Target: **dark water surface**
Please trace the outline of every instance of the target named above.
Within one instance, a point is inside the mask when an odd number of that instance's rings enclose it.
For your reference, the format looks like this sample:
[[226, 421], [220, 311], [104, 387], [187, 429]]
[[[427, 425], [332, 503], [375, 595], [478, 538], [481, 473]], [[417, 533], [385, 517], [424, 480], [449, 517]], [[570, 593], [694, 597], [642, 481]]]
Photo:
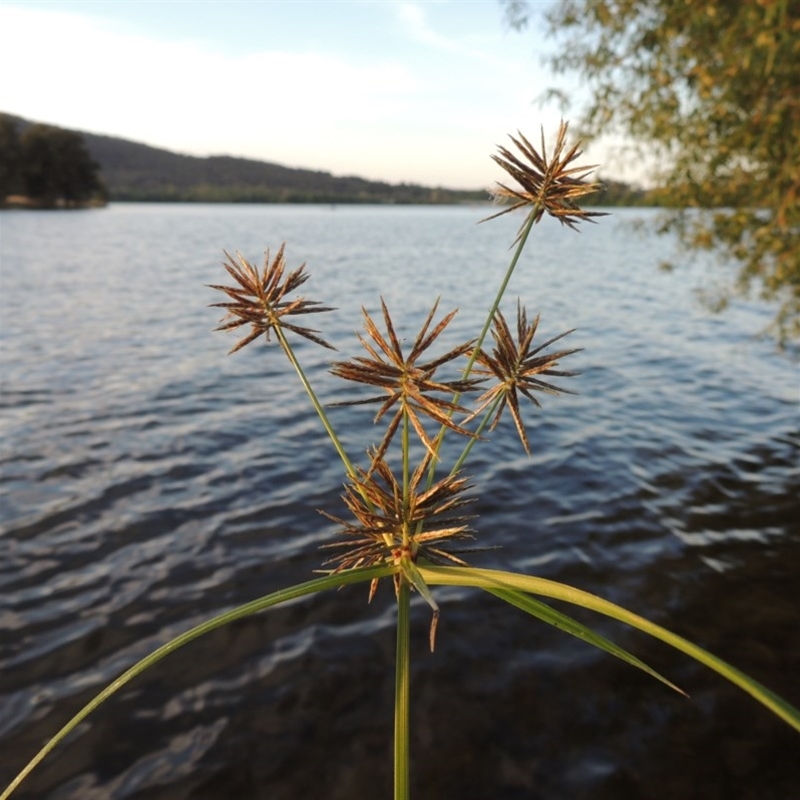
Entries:
[[[341, 467], [278, 348], [256, 344], [228, 358], [234, 338], [209, 332], [218, 318], [207, 283], [223, 282], [222, 248], [257, 258], [286, 239], [289, 267], [309, 262], [308, 296], [339, 308], [311, 320], [346, 357], [358, 354], [359, 309], [385, 296], [403, 336], [413, 336], [436, 295], [445, 310], [459, 306], [448, 346], [475, 335], [509, 257], [518, 218], [476, 226], [481, 208], [116, 206], [96, 212], [7, 212], [0, 215], [2, 406], [0, 581], [0, 783], [5, 784], [45, 740], [108, 681], [167, 639], [218, 612], [313, 575], [334, 529], [315, 509], [340, 512]], [[800, 705], [800, 495], [797, 361], [756, 336], [772, 310], [740, 303], [720, 318], [703, 311], [692, 291], [711, 272], [688, 266], [670, 275], [656, 269], [670, 242], [634, 233], [627, 224], [652, 212], [624, 210], [577, 234], [546, 221], [535, 234], [508, 292], [509, 317], [517, 294], [542, 317], [542, 337], [573, 327], [574, 396], [544, 397], [542, 410], [526, 409], [534, 455], [525, 457], [509, 427], [472, 452], [480, 542], [501, 548], [471, 557], [476, 565], [524, 570], [599, 593], [691, 638]], [[442, 617], [436, 654], [426, 652], [428, 609], [414, 605], [412, 695], [414, 800], [444, 798], [757, 799], [796, 797], [800, 784], [800, 737], [740, 691], [690, 660], [615, 623], [595, 619], [598, 629], [643, 657], [691, 693], [685, 700], [624, 665], [477, 592], [439, 590]], [[388, 583], [368, 607], [364, 586], [299, 601], [215, 632], [167, 659], [100, 708], [30, 779], [19, 798], [75, 799], [382, 798], [391, 796], [394, 613]], [[354, 458], [374, 439], [369, 407], [332, 409], [332, 418]], [[326, 374], [330, 353], [300, 344], [299, 355], [325, 401], [342, 400], [351, 389]]]

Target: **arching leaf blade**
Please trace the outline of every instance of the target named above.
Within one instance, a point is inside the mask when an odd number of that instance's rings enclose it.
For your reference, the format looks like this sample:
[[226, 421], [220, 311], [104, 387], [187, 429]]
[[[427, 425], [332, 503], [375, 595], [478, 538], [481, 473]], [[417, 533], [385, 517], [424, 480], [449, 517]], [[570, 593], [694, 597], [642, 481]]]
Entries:
[[271, 607], [314, 593], [351, 584], [389, 576], [396, 572], [396, 566], [384, 566], [350, 570], [332, 574], [277, 591], [222, 613], [172, 639], [132, 666], [99, 693], [65, 724], [41, 749], [21, 771], [0, 795], [0, 800], [7, 800], [39, 763], [81, 722], [117, 691], [165, 657], [192, 641], [225, 625]]
[[658, 672], [620, 646], [570, 617], [522, 592], [512, 590], [490, 589], [487, 592], [539, 619], [581, 640], [618, 658], [632, 666], [643, 671], [675, 691], [687, 697], [685, 692]]
[[463, 567], [436, 567], [423, 566], [419, 569], [428, 585], [448, 585], [471, 586], [487, 590], [515, 590], [547, 597], [581, 606], [625, 623], [644, 632], [684, 653], [713, 670], [746, 692], [792, 727], [800, 732], [800, 711], [782, 698], [746, 674], [702, 648], [662, 627], [622, 607], [574, 587], [547, 579], [511, 572]]

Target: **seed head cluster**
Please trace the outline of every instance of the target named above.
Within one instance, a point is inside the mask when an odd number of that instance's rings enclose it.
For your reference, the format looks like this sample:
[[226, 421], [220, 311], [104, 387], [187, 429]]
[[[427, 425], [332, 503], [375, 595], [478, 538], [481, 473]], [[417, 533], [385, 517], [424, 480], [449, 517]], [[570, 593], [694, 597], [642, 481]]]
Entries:
[[[333, 310], [295, 293], [307, 280], [305, 264], [287, 274], [283, 244], [272, 261], [267, 251], [261, 272], [238, 253], [223, 264], [235, 285], [212, 287], [226, 294], [227, 301], [213, 304], [227, 311], [217, 330], [249, 329], [230, 352], [235, 352], [263, 335], [268, 342], [273, 332], [299, 373], [347, 468], [348, 478], [342, 498], [351, 518], [320, 512], [340, 527], [339, 539], [325, 546], [331, 553], [325, 563], [334, 572], [386, 564], [397, 565], [396, 583], [404, 573], [422, 591], [410, 565], [417, 562], [465, 565], [451, 542], [472, 538], [468, 517], [463, 514], [469, 484], [456, 467], [447, 476], [434, 480], [442, 434], [448, 429], [470, 439], [458, 466], [481, 430], [494, 430], [507, 407], [526, 453], [531, 450], [520, 407], [522, 397], [539, 406], [536, 393], [556, 394], [568, 391], [550, 381], [577, 374], [561, 369], [558, 363], [578, 349], [547, 350], [571, 330], [534, 345], [539, 323], [538, 314], [530, 324], [525, 310], [518, 300], [515, 336], [499, 308], [494, 314], [490, 331], [495, 346], [486, 349], [476, 340], [461, 343], [437, 356], [429, 352], [456, 315], [455, 309], [436, 320], [439, 301], [435, 301], [409, 348], [404, 348], [386, 303], [380, 300], [381, 316], [374, 318], [362, 307], [364, 332], [357, 337], [364, 351], [356, 357], [332, 363], [330, 373], [346, 381], [376, 388], [378, 395], [347, 400], [333, 405], [377, 404], [374, 422], [386, 422], [379, 444], [367, 451], [368, 468], [352, 467], [298, 363], [285, 333], [290, 332], [324, 347], [334, 349], [314, 329], [297, 325], [293, 317]], [[601, 214], [580, 209], [576, 200], [598, 189], [598, 184], [585, 181], [593, 168], [572, 166], [581, 153], [577, 145], [566, 147], [567, 125], [562, 122], [552, 154], [548, 158], [543, 137], [540, 154], [522, 134], [510, 138], [519, 153], [502, 146], [493, 158], [514, 180], [518, 186], [497, 185], [493, 193], [496, 200], [511, 204], [489, 220], [520, 208], [528, 209], [527, 223], [537, 223], [546, 212], [574, 230], [579, 222]], [[409, 465], [409, 431], [413, 431], [425, 449], [416, 469]], [[390, 446], [402, 428], [401, 469], [390, 467]], [[454, 377], [442, 375], [443, 368], [463, 357], [465, 364]], [[461, 400], [480, 388], [482, 392], [471, 411]], [[422, 592], [434, 607], [434, 630], [437, 610], [428, 592]], [[431, 424], [439, 426], [436, 436], [429, 429]]]
[[216, 330], [228, 331], [250, 324], [250, 332], [234, 346], [230, 353], [236, 352], [263, 334], [268, 342], [272, 330], [287, 329], [326, 348], [334, 349], [319, 336], [317, 331], [290, 323], [285, 318], [295, 315], [323, 312], [333, 310], [316, 302], [300, 297], [289, 299], [288, 295], [305, 283], [308, 278], [304, 264], [285, 276], [284, 243], [271, 263], [268, 250], [261, 273], [240, 254], [234, 258], [225, 253], [227, 259], [223, 266], [238, 285], [232, 286], [214, 285], [210, 287], [223, 292], [230, 298], [229, 302], [216, 303], [211, 306], [226, 309], [227, 313]]
[[368, 339], [360, 335], [359, 340], [368, 355], [356, 357], [349, 361], [334, 363], [331, 372], [340, 378], [381, 388], [385, 394], [361, 400], [346, 401], [338, 405], [353, 405], [371, 403], [381, 403], [374, 420], [378, 422], [394, 407], [394, 413], [376, 453], [376, 460], [383, 458], [395, 433], [405, 416], [430, 455], [437, 458], [435, 443], [421, 422], [421, 415], [462, 435], [473, 436], [470, 431], [455, 423], [452, 418], [454, 413], [468, 413], [467, 409], [439, 395], [457, 396], [475, 389], [480, 381], [472, 379], [439, 380], [435, 376], [440, 367], [468, 353], [474, 342], [466, 342], [429, 361], [421, 361], [421, 357], [445, 329], [457, 312], [448, 313], [431, 329], [438, 306], [438, 300], [434, 303], [407, 356], [403, 351], [386, 304], [380, 300], [387, 335], [382, 334], [368, 312], [363, 308], [364, 324]]
[[415, 562], [420, 556], [432, 563], [464, 563], [453, 552], [442, 546], [446, 540], [472, 538], [467, 517], [453, 513], [471, 501], [463, 497], [464, 491], [469, 488], [467, 479], [456, 474], [447, 476], [426, 489], [421, 485], [430, 463], [431, 456], [427, 453], [413, 473], [405, 497], [402, 485], [386, 461], [372, 454], [370, 471], [360, 471], [360, 475], [345, 486], [343, 499], [354, 520], [347, 521], [323, 511], [324, 516], [341, 525], [344, 539], [324, 546], [339, 551], [325, 563], [336, 564], [335, 570], [389, 563], [408, 557]]
[[543, 131], [541, 138], [541, 153], [518, 131], [518, 137], [508, 136], [519, 151], [519, 156], [506, 147], [498, 146], [498, 154], [491, 157], [518, 183], [519, 187], [510, 187], [499, 182], [491, 192], [496, 202], [506, 203], [510, 201], [510, 206], [483, 221], [493, 219], [523, 207], [530, 207], [535, 222], [539, 221], [545, 212], [577, 231], [577, 223], [583, 220], [594, 221], [592, 217], [603, 216], [605, 212], [592, 212], [581, 209], [576, 202], [578, 198], [597, 191], [601, 185], [584, 180], [594, 171], [594, 166], [569, 166], [582, 155], [579, 143], [567, 148], [568, 123], [561, 121], [555, 146], [548, 160]]
[[470, 417], [475, 417], [497, 401], [489, 430], [496, 428], [504, 409], [508, 407], [525, 450], [530, 454], [530, 445], [520, 412], [519, 401], [520, 394], [534, 403], [538, 408], [541, 404], [532, 392], [537, 391], [551, 394], [572, 393], [538, 377], [542, 375], [550, 377], [571, 377], [578, 373], [556, 369], [559, 360], [580, 350], [580, 348], [543, 353], [545, 349], [573, 331], [566, 331], [534, 347], [533, 340], [539, 324], [539, 315], [528, 325], [525, 309], [517, 302], [517, 336], [515, 340], [502, 313], [498, 310], [493, 321], [492, 336], [496, 344], [491, 353], [482, 349], [477, 353], [475, 373], [496, 379], [494, 384], [477, 401], [478, 405]]

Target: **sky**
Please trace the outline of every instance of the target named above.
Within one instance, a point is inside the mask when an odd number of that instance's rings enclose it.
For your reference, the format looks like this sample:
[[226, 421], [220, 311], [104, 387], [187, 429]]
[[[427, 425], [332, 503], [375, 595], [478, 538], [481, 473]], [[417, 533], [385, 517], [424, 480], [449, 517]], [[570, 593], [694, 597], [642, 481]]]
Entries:
[[[532, 2], [534, 17], [524, 33], [509, 29], [498, 0], [149, 0], [23, 0], [0, 0], [0, 111], [59, 126], [120, 137], [191, 155], [233, 155], [368, 179], [470, 189], [488, 187], [503, 177], [489, 157], [518, 130], [538, 138], [541, 125], [553, 137], [561, 115], [558, 109], [536, 101], [556, 80], [541, 63], [549, 46], [537, 16], [550, 1]], [[603, 147], [586, 151], [587, 163], [598, 163]]]

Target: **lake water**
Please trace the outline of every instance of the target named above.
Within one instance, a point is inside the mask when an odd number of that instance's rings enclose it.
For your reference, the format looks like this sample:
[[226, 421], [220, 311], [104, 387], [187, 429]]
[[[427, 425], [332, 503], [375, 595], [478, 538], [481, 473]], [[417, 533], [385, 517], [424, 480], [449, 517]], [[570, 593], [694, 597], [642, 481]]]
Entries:
[[[434, 299], [461, 312], [446, 333], [452, 344], [475, 335], [507, 262], [519, 217], [478, 225], [482, 208], [120, 205], [83, 212], [5, 212], [0, 216], [2, 405], [0, 580], [0, 783], [5, 784], [44, 741], [109, 680], [168, 638], [225, 609], [312, 576], [335, 529], [316, 510], [340, 513], [341, 466], [279, 349], [258, 342], [229, 358], [235, 337], [211, 332], [219, 316], [209, 283], [225, 282], [223, 248], [255, 259], [286, 241], [288, 266], [308, 265], [307, 295], [339, 310], [309, 319], [341, 353], [300, 344], [299, 356], [325, 402], [368, 394], [327, 374], [330, 358], [357, 356], [361, 305], [375, 312], [382, 294], [403, 337], [413, 337]], [[574, 584], [620, 603], [702, 644], [800, 705], [800, 431], [797, 359], [757, 336], [774, 309], [742, 302], [716, 317], [700, 305], [693, 290], [726, 275], [722, 268], [687, 264], [671, 274], [656, 269], [671, 243], [631, 227], [654, 211], [620, 210], [575, 234], [546, 219], [533, 234], [503, 306], [511, 318], [517, 296], [541, 316], [540, 337], [578, 328], [565, 342], [585, 349], [569, 359], [581, 375], [561, 382], [578, 395], [543, 398], [543, 409], [525, 408], [533, 454], [525, 457], [510, 426], [475, 448], [467, 470], [475, 480], [478, 543], [499, 548], [469, 557], [474, 565], [515, 569]], [[786, 800], [800, 785], [800, 740], [792, 730], [716, 674], [616, 623], [575, 613], [676, 680], [692, 697], [688, 701], [617, 661], [476, 591], [438, 590], [442, 612], [436, 654], [426, 652], [428, 609], [413, 607], [412, 762], [414, 800], [453, 798]], [[17, 796], [52, 800], [391, 797], [394, 600], [388, 583], [368, 606], [364, 586], [316, 596], [224, 628], [169, 657], [102, 707], [30, 779]], [[355, 459], [375, 437], [369, 405], [330, 411], [346, 446]]]

